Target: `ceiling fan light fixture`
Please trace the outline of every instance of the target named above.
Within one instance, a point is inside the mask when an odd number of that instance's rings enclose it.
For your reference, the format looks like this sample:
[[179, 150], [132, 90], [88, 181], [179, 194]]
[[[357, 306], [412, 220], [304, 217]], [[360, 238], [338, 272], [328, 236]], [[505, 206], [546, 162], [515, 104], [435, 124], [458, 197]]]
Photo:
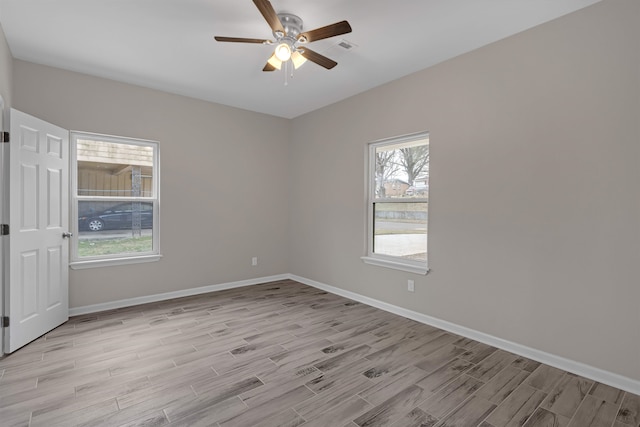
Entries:
[[292, 53], [292, 50], [288, 43], [281, 43], [276, 47], [275, 51], [275, 55], [280, 61], [284, 62], [288, 61], [291, 57]]

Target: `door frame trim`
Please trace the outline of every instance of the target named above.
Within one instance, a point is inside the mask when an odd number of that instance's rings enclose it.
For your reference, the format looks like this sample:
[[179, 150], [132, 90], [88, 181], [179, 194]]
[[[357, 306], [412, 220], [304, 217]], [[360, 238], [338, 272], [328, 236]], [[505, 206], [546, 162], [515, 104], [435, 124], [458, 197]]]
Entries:
[[[8, 194], [5, 189], [8, 172], [5, 162], [8, 155], [9, 144], [0, 143], [0, 224], [7, 223], [8, 216], [6, 215], [8, 203]], [[4, 267], [8, 264], [6, 258], [8, 254], [7, 248], [8, 236], [0, 236], [0, 317], [4, 317], [6, 312], [5, 307], [5, 303], [7, 295], [7, 290], [5, 286], [7, 282], [6, 275], [7, 271]], [[0, 93], [0, 131], [5, 131], [5, 128], [8, 128], [8, 115], [5, 109], [6, 105], [4, 99]], [[5, 353], [5, 332], [4, 327], [0, 327], [0, 358], [4, 357]]]

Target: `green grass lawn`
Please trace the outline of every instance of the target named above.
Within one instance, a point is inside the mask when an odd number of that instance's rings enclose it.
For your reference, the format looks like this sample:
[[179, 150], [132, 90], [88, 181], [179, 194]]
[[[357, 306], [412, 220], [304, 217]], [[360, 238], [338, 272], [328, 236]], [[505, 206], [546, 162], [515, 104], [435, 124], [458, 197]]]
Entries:
[[98, 239], [79, 240], [78, 253], [79, 257], [87, 257], [128, 253], [133, 253], [150, 252], [153, 248], [152, 236], [142, 236], [144, 237], [130, 238]]
[[401, 230], [403, 229], [376, 229], [375, 231], [375, 235], [397, 235], [402, 234], [400, 235], [411, 234], [427, 234], [426, 230], [407, 229]]

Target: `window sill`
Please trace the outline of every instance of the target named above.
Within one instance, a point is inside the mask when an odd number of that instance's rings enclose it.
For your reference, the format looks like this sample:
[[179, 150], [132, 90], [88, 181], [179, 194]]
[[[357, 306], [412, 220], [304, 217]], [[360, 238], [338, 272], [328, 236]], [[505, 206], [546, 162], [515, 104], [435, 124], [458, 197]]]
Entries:
[[406, 263], [400, 261], [394, 260], [390, 260], [367, 256], [361, 257], [362, 261], [367, 264], [399, 270], [422, 275], [426, 275], [429, 271], [428, 267], [426, 265], [422, 266]]
[[152, 262], [158, 261], [162, 258], [161, 254], [154, 255], [136, 256], [124, 258], [98, 259], [82, 261], [76, 261], [69, 264], [70, 268], [74, 270], [113, 266], [133, 264]]

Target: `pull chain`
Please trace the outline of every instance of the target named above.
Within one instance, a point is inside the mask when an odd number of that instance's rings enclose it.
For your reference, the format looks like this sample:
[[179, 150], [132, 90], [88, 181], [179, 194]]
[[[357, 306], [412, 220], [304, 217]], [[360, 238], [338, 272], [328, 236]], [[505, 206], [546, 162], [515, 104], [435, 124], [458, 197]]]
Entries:
[[286, 61], [284, 64], [284, 86], [288, 86], [288, 65], [289, 61]]

